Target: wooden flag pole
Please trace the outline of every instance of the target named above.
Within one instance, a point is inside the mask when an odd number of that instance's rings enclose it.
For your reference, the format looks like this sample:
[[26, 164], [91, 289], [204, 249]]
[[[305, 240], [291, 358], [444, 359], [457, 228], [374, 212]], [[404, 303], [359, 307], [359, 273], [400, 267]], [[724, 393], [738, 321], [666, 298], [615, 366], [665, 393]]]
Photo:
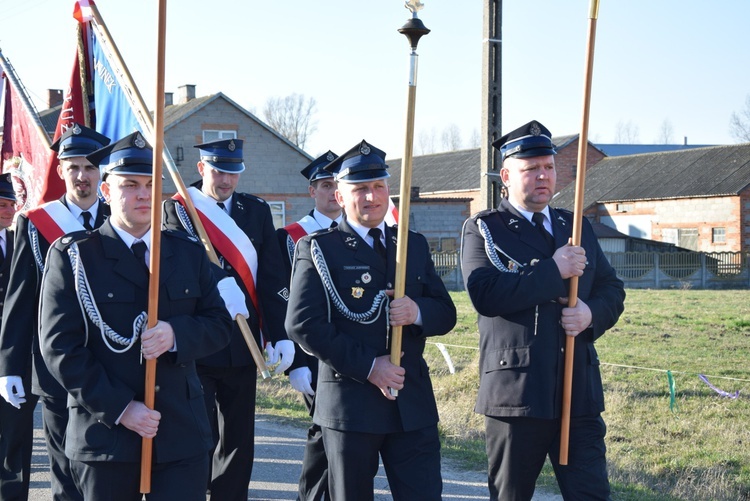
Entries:
[[[133, 99], [133, 104], [138, 111], [137, 118], [149, 140], [153, 141], [153, 126], [151, 122], [151, 116], [148, 112], [145, 103], [136, 86], [95, 4], [91, 3], [92, 16], [96, 27], [104, 40], [111, 50], [112, 56], [115, 58], [127, 86], [128, 93]], [[164, 148], [162, 155], [165, 163], [178, 192], [185, 202], [185, 207], [197, 234], [208, 254], [210, 260], [215, 264], [219, 265], [219, 260], [191, 199], [188, 193], [187, 188], [168, 151]], [[237, 314], [236, 320], [258, 370], [264, 379], [270, 378], [271, 374], [267, 367], [262, 353], [245, 318]]]
[[[416, 95], [417, 67], [418, 56], [416, 50], [420, 38], [430, 32], [418, 17], [417, 12], [424, 6], [418, 0], [408, 0], [405, 7], [412, 12], [412, 17], [398, 31], [407, 37], [411, 46], [407, 104], [405, 142], [401, 173], [399, 204], [399, 217], [397, 237], [396, 265], [394, 291], [394, 299], [403, 297], [405, 293], [405, 284], [407, 257], [410, 205], [415, 111]], [[402, 337], [402, 326], [393, 326], [391, 334], [391, 344], [390, 361], [395, 365], [400, 365], [401, 361]], [[390, 387], [390, 395], [397, 396], [399, 391]]]
[[[162, 214], [161, 208], [163, 135], [164, 123], [164, 84], [165, 62], [166, 24], [166, 0], [158, 0], [158, 18], [156, 90], [154, 114], [153, 175], [151, 202], [151, 227], [149, 295], [148, 308], [148, 328], [153, 328], [158, 322], [161, 226]], [[153, 439], [144, 437], [142, 441], [140, 491], [145, 494], [151, 492], [151, 471]], [[144, 402], [149, 409], [154, 409], [155, 397], [156, 359], [150, 359], [145, 362], [146, 368]]]
[[[590, 6], [588, 40], [587, 41], [582, 120], [578, 152], [572, 239], [572, 245], [581, 246], [581, 240], [587, 154], [589, 117], [593, 68], [596, 27], [599, 4], [599, 0], [591, 0]], [[575, 336], [566, 336], [563, 384], [563, 392], [561, 426], [559, 464], [568, 465], [569, 441], [573, 372]], [[578, 299], [578, 276], [573, 276], [570, 280], [570, 289], [568, 297], [568, 307], [572, 308], [576, 306]]]

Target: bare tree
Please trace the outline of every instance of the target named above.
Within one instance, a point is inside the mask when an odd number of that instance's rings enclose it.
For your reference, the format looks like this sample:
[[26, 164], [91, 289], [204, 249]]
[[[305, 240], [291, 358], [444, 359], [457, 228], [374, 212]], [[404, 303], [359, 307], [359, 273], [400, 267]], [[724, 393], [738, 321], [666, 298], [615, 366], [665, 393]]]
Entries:
[[450, 124], [443, 130], [441, 138], [442, 140], [442, 146], [444, 151], [455, 151], [461, 149], [462, 143], [460, 130], [458, 126], [454, 123]]
[[658, 144], [672, 144], [674, 131], [672, 124], [668, 119], [664, 119], [661, 125], [659, 130], [659, 134], [655, 142]]
[[750, 142], [750, 95], [747, 95], [745, 102], [745, 107], [739, 112], [733, 112], [730, 119], [730, 134], [739, 142]]
[[435, 136], [436, 134], [434, 126], [431, 130], [421, 130], [418, 137], [418, 142], [420, 150], [420, 155], [425, 155], [435, 153], [436, 149], [435, 142]]
[[301, 94], [294, 93], [285, 97], [271, 97], [266, 101], [263, 111], [265, 120], [269, 126], [303, 150], [307, 141], [317, 128], [317, 122], [314, 118], [316, 111], [316, 102], [314, 98], [307, 98]]
[[478, 130], [479, 129], [474, 128], [470, 137], [468, 147], [471, 148], [479, 148], [481, 144], [480, 141], [480, 134]]
[[616, 124], [615, 139], [614, 143], [621, 144], [637, 144], [639, 141], [639, 130], [638, 126], [634, 125], [632, 121], [625, 123], [621, 120]]

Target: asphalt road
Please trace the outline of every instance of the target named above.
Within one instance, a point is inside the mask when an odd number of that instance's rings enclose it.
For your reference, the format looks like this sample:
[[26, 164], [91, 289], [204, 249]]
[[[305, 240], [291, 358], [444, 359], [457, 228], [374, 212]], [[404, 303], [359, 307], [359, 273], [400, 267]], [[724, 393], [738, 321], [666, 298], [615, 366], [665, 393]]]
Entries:
[[[306, 430], [280, 423], [268, 415], [260, 414], [256, 418], [255, 457], [253, 475], [248, 491], [248, 501], [295, 500], [303, 450]], [[488, 496], [486, 481], [486, 473], [482, 471], [467, 471], [456, 467], [444, 459], [442, 468], [443, 480], [443, 500], [486, 500]], [[51, 498], [49, 486], [48, 460], [41, 425], [41, 410], [37, 407], [35, 418], [34, 447], [32, 461], [31, 488], [29, 499], [33, 501], [45, 501]], [[375, 479], [375, 501], [392, 499], [382, 465]], [[534, 501], [561, 501], [561, 497], [539, 493], [534, 497]]]

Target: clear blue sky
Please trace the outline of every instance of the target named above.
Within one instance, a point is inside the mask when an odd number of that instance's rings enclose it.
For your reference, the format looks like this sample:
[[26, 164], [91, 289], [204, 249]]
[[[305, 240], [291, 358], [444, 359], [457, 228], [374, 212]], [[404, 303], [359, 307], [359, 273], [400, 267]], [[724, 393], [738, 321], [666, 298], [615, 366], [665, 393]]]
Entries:
[[[194, 0], [168, 1], [166, 91], [175, 91], [182, 84], [195, 84], [198, 97], [219, 91], [261, 117], [265, 100], [297, 92], [316, 99], [318, 129], [308, 142], [307, 151], [314, 156], [330, 148], [340, 154], [364, 138], [385, 151], [391, 159], [403, 155], [409, 49], [405, 37], [397, 32], [410, 15], [400, 0], [311, 0], [209, 2]], [[663, 122], [670, 121], [674, 143], [707, 144], [732, 144], [728, 123], [732, 112], [741, 110], [750, 91], [750, 28], [750, 3], [746, 0], [703, 1], [691, 0], [600, 0], [591, 107], [590, 140], [614, 143], [618, 122], [637, 130], [640, 144], [657, 142]], [[577, 133], [580, 127], [589, 0], [506, 0], [503, 9], [503, 131], [508, 131], [533, 118], [542, 121], [556, 135]], [[418, 14], [432, 32], [420, 41], [416, 120], [416, 133], [434, 130], [437, 137], [452, 123], [459, 127], [466, 147], [473, 132], [481, 128], [482, 0], [422, 0], [426, 7]], [[43, 108], [47, 89], [66, 87], [74, 58], [73, 0], [0, 0], [0, 48], [16, 69], [38, 107]], [[148, 105], [153, 106], [157, 0], [98, 0], [97, 5]]]

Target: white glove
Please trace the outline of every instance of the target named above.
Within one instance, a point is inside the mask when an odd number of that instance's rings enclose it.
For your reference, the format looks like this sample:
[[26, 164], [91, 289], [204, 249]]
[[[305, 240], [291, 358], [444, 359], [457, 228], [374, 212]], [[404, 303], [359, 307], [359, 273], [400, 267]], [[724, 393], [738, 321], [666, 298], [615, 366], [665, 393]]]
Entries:
[[295, 352], [294, 343], [289, 340], [282, 340], [277, 342], [274, 347], [270, 342], [266, 344], [266, 351], [268, 355], [268, 364], [271, 365], [278, 364], [274, 371], [275, 376], [276, 375], [280, 374], [290, 367], [293, 361]]
[[312, 380], [312, 373], [308, 367], [300, 367], [290, 371], [289, 376], [291, 386], [298, 392], [312, 396], [315, 394], [311, 386]]
[[26, 402], [24, 389], [21, 377], [12, 375], [10, 376], [4, 376], [0, 377], [0, 395], [10, 404], [20, 410], [20, 405]]
[[225, 277], [217, 283], [217, 287], [222, 298], [224, 300], [225, 306], [231, 317], [234, 320], [238, 314], [243, 316], [246, 320], [249, 316], [249, 312], [246, 305], [245, 296], [233, 277]]

